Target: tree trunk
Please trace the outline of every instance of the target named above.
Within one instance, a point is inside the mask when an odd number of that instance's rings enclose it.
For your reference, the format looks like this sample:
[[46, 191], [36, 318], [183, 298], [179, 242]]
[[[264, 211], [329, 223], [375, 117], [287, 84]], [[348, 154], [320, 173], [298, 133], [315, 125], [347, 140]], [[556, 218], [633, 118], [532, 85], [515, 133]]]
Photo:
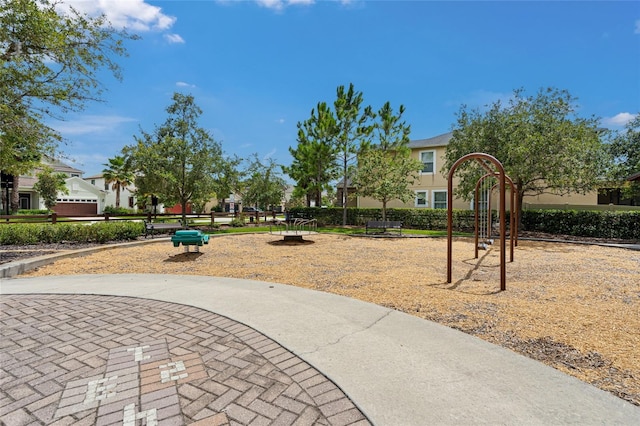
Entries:
[[186, 227], [187, 221], [186, 216], [186, 212], [187, 200], [183, 200], [181, 201], [182, 219], [182, 223], [183, 227]]
[[347, 222], [347, 210], [348, 196], [347, 181], [347, 177], [346, 172], [347, 174], [346, 166], [345, 169], [343, 181], [343, 195], [342, 193], [343, 198], [342, 202], [343, 206], [343, 217], [342, 226], [346, 226]]
[[116, 191], [116, 198], [115, 203], [116, 203], [115, 207], [118, 208], [120, 207], [120, 187], [119, 185], [115, 187]]
[[10, 211], [6, 211], [8, 210], [7, 208], [9, 204], [10, 195], [8, 190], [4, 188], [1, 189], [2, 205], [2, 210], [0, 214], [4, 215], [5, 214], [10, 214]]
[[16, 214], [19, 208], [19, 182], [20, 176], [18, 175], [14, 175], [13, 178], [13, 188], [11, 192], [10, 208], [11, 214]]
[[315, 192], [315, 201], [316, 207], [321, 207], [322, 203], [322, 196], [321, 191], [317, 190]]
[[522, 229], [522, 208], [523, 204], [524, 192], [521, 188], [520, 184], [519, 183], [517, 184], [518, 188], [516, 199], [516, 206], [518, 214], [517, 220], [518, 220], [517, 224], [517, 228], [520, 232]]
[[386, 221], [386, 212], [387, 200], [383, 200], [382, 203], [382, 220], [385, 221]]

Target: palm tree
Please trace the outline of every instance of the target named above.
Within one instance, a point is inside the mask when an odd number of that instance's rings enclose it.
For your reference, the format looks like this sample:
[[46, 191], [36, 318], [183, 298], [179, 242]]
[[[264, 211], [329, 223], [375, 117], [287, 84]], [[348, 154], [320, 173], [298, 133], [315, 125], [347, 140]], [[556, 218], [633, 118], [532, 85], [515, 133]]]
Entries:
[[109, 164], [104, 164], [104, 166], [108, 167], [103, 170], [103, 177], [107, 184], [112, 184], [111, 189], [116, 191], [116, 208], [120, 207], [120, 191], [126, 189], [127, 186], [132, 184], [135, 177], [129, 168], [124, 156], [116, 156], [108, 160]]

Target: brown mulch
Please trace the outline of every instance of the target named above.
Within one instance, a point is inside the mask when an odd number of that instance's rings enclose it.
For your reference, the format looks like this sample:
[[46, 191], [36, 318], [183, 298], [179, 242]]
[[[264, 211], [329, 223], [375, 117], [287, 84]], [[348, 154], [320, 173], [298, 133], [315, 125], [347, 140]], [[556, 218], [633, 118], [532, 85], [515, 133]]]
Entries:
[[515, 252], [515, 262], [507, 264], [507, 291], [499, 292], [499, 252], [497, 244], [480, 253], [475, 260], [473, 242], [468, 239], [456, 239], [453, 248], [453, 283], [446, 283], [446, 238], [370, 238], [328, 235], [305, 236], [306, 244], [283, 244], [279, 236], [263, 234], [215, 236], [199, 253], [186, 253], [167, 242], [97, 253], [80, 258], [61, 260], [26, 274], [30, 276], [97, 273], [155, 273], [221, 276], [283, 283], [348, 296], [395, 309], [458, 329], [545, 363], [640, 406], [640, 252], [602, 246], [521, 240]]

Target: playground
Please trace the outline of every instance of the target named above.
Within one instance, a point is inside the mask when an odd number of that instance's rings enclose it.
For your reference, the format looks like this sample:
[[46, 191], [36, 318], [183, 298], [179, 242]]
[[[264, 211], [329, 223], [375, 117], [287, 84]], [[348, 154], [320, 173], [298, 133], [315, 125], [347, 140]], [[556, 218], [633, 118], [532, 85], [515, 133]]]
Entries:
[[506, 265], [507, 280], [506, 291], [500, 291], [499, 251], [495, 244], [474, 259], [474, 239], [453, 239], [452, 282], [446, 283], [447, 240], [443, 238], [368, 238], [319, 234], [304, 238], [310, 242], [301, 246], [276, 244], [281, 238], [267, 234], [215, 236], [197, 252], [186, 253], [169, 242], [112, 250], [60, 261], [31, 272], [27, 276], [82, 274], [152, 273], [220, 276], [281, 283], [338, 294], [388, 307], [449, 326], [533, 358], [640, 406], [640, 359], [636, 356], [640, 341], [640, 252], [611, 247], [578, 244], [520, 241], [515, 253], [515, 261]]

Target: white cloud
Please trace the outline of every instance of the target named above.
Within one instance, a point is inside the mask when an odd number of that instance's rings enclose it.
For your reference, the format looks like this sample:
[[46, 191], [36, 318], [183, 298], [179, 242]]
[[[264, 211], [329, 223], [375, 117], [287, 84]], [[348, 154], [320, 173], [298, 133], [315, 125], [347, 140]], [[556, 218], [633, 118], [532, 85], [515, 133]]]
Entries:
[[301, 5], [305, 6], [314, 4], [315, 0], [255, 0], [257, 4], [263, 7], [271, 9], [280, 11], [289, 6]]
[[133, 118], [114, 115], [107, 115], [103, 116], [97, 115], [86, 115], [78, 118], [67, 121], [57, 122], [50, 126], [52, 127], [64, 136], [75, 136], [109, 131], [121, 124], [138, 121]]
[[635, 21], [635, 29], [634, 33], [636, 34], [640, 34], [640, 19], [639, 19]]
[[181, 87], [189, 88], [193, 88], [197, 87], [195, 85], [180, 81], [178, 82], [176, 82], [176, 86]]
[[[290, 6], [309, 6], [315, 4], [317, 0], [252, 0], [257, 4], [262, 7], [277, 11], [281, 11]], [[366, 0], [331, 0], [334, 2], [338, 3], [343, 6], [349, 6], [351, 7], [364, 2]], [[231, 5], [245, 0], [214, 0], [221, 5]]]
[[623, 127], [635, 118], [635, 115], [627, 112], [623, 112], [611, 117], [606, 117], [602, 119], [602, 125], [609, 127]]
[[176, 20], [175, 17], [164, 14], [161, 8], [146, 3], [145, 0], [96, 0], [91, 1], [83, 0], [65, 0], [59, 7], [71, 6], [79, 11], [92, 16], [99, 14], [104, 14], [114, 27], [122, 28], [126, 28], [132, 31], [146, 32], [149, 31], [165, 31], [172, 27]]
[[283, 124], [285, 123], [285, 119], [284, 118], [280, 118], [275, 121], [279, 124]]
[[181, 44], [185, 43], [185, 41], [180, 35], [173, 33], [169, 34], [164, 34], [164, 36], [163, 36], [169, 43], [174, 44]]

